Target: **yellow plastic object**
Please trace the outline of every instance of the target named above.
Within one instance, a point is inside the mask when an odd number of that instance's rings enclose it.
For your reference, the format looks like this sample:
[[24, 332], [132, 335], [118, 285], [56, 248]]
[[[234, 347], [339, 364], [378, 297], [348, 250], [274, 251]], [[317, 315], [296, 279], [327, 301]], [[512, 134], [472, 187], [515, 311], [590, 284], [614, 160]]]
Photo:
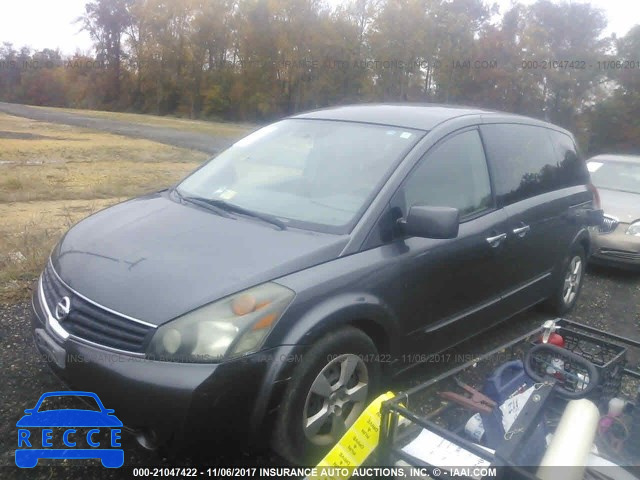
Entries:
[[371, 402], [364, 411], [339, 441], [318, 464], [316, 470], [317, 476], [309, 477], [315, 480], [346, 480], [350, 478], [355, 468], [360, 467], [378, 445], [381, 422], [381, 404], [395, 396], [391, 391], [381, 395]]

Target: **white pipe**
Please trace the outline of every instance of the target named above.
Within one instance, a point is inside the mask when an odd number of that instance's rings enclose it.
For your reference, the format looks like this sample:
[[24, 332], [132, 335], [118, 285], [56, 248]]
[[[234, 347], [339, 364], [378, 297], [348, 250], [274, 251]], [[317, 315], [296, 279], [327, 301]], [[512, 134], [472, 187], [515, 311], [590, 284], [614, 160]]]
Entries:
[[[595, 404], [586, 399], [570, 401], [565, 409], [557, 428], [541, 462], [537, 475], [542, 480], [556, 480], [560, 478], [564, 480], [582, 480], [586, 466], [588, 462], [588, 457], [593, 445], [600, 416], [598, 409]], [[560, 471], [550, 467], [573, 467], [571, 468], [564, 468]]]

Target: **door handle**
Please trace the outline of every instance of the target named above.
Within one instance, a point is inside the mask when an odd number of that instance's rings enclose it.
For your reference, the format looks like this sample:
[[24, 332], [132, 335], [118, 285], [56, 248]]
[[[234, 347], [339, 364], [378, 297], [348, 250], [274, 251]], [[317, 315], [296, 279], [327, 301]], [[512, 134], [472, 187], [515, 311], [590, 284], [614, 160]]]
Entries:
[[528, 233], [530, 229], [530, 225], [524, 225], [524, 226], [517, 228], [513, 229], [512, 233], [516, 235], [521, 238], [522, 238]]
[[504, 240], [508, 237], [506, 233], [503, 233], [492, 237], [487, 237], [486, 240], [491, 247], [493, 248], [497, 248], [502, 242]]

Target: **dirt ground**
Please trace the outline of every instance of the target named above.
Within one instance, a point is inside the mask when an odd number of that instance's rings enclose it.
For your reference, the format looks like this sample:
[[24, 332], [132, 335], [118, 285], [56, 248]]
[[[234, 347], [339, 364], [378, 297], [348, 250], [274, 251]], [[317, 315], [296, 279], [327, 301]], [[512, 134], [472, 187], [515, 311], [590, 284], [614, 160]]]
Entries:
[[[43, 392], [64, 389], [63, 385], [53, 376], [44, 363], [35, 353], [28, 321], [29, 303], [23, 302], [18, 304], [0, 306], [0, 386], [0, 469], [0, 478], [23, 476], [27, 474], [13, 466], [17, 434], [15, 423], [23, 414], [24, 409], [33, 406]], [[640, 340], [640, 274], [631, 273], [602, 267], [590, 267], [577, 308], [569, 318]], [[156, 453], [143, 450], [130, 435], [123, 433], [123, 446], [126, 466], [168, 466], [183, 465], [234, 466], [266, 466], [280, 464], [281, 460], [274, 455], [263, 452], [248, 452], [237, 446], [231, 445], [228, 450], [214, 453], [201, 453], [195, 457], [185, 457], [169, 461], [161, 459]], [[457, 352], [479, 355], [540, 325], [548, 317], [535, 309], [519, 315], [506, 323], [456, 348]], [[120, 478], [130, 472], [101, 469], [92, 461], [74, 461], [71, 466], [39, 467], [27, 473], [29, 479], [81, 478]], [[395, 391], [400, 391], [434, 376], [434, 365], [426, 365], [415, 369], [408, 375], [394, 381], [390, 387]], [[439, 365], [438, 370], [450, 368], [455, 365]]]

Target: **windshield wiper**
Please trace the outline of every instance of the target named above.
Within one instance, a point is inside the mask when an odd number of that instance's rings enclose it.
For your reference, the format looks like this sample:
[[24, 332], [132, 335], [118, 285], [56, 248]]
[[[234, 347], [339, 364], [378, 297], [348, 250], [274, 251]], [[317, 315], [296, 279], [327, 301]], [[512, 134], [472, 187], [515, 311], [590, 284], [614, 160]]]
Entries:
[[276, 226], [281, 230], [287, 230], [286, 224], [273, 216], [256, 212], [234, 204], [218, 199], [211, 199], [203, 197], [191, 196], [185, 196], [180, 193], [177, 188], [173, 188], [173, 192], [181, 201], [195, 204], [213, 211], [224, 217], [232, 218], [228, 212], [232, 212], [258, 219]]
[[182, 203], [186, 202], [194, 204], [206, 209], [212, 211], [217, 214], [226, 218], [233, 218], [228, 212], [221, 208], [215, 205], [210, 204], [205, 198], [190, 196], [185, 196], [180, 193], [175, 187], [172, 191], [178, 198]]
[[247, 209], [238, 205], [230, 203], [224, 200], [216, 199], [199, 198], [199, 200], [205, 202], [209, 205], [230, 212], [232, 212], [258, 219], [271, 224], [277, 227], [281, 230], [286, 230], [287, 228], [284, 222], [273, 216], [253, 211], [254, 210]]

